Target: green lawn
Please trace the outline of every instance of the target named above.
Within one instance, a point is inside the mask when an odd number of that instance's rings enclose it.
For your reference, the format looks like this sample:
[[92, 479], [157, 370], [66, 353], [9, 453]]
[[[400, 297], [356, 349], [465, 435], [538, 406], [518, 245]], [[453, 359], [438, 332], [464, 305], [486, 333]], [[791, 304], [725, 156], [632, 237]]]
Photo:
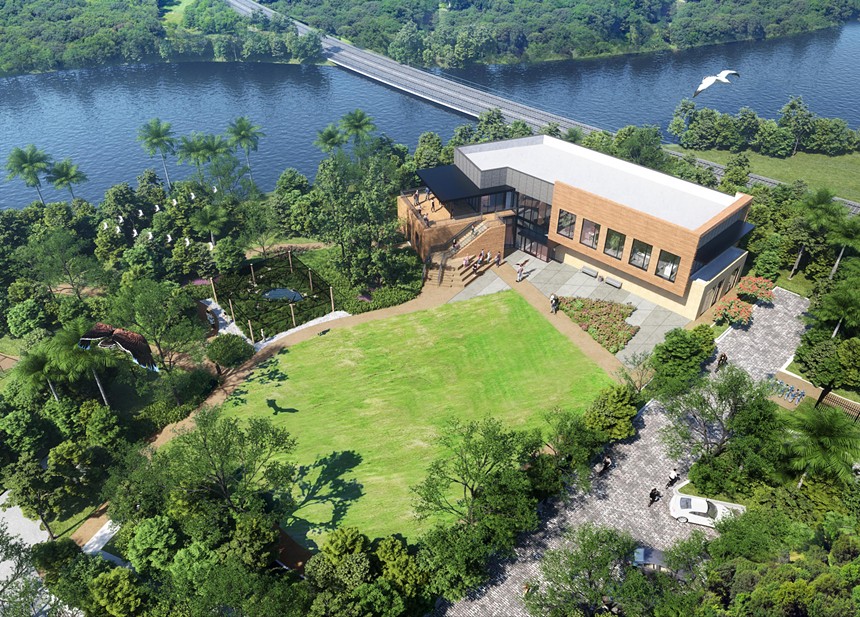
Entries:
[[[830, 188], [837, 196], [851, 200], [860, 201], [860, 153], [832, 157], [820, 154], [799, 153], [786, 159], [766, 157], [751, 151], [747, 151], [752, 172], [759, 175], [786, 182], [792, 182], [799, 179], [803, 180], [812, 188]], [[724, 150], [691, 151], [699, 158], [725, 165], [734, 154]], [[684, 152], [688, 151], [676, 145], [669, 145], [669, 149]]]
[[515, 292], [511, 291], [332, 332], [289, 348], [260, 367], [225, 404], [225, 413], [243, 418], [266, 417], [290, 431], [299, 443], [293, 459], [304, 466], [306, 503], [288, 523], [292, 534], [312, 548], [319, 534], [342, 525], [356, 525], [372, 537], [400, 533], [412, 539], [431, 523], [416, 521], [412, 515], [409, 487], [422, 480], [427, 466], [437, 452], [434, 439], [440, 426], [450, 419], [472, 420], [492, 415], [515, 427], [540, 427], [542, 412], [556, 406], [581, 410], [611, 379]]
[[23, 342], [22, 339], [15, 339], [8, 335], [0, 337], [0, 353], [7, 355], [18, 357], [21, 355]]
[[185, 10], [187, 6], [191, 4], [194, 0], [174, 0], [164, 5], [167, 10], [164, 13], [163, 17], [164, 21], [168, 23], [181, 24], [183, 20]]

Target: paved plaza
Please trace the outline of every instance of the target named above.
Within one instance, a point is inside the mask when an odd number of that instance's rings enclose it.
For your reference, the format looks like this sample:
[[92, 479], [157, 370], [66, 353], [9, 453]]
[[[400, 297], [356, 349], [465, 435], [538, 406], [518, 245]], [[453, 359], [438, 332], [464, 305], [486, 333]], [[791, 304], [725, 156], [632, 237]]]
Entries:
[[[662, 342], [667, 332], [675, 328], [683, 327], [691, 320], [622, 289], [618, 289], [585, 274], [578, 269], [555, 261], [544, 262], [521, 251], [515, 251], [507, 257], [502, 267], [516, 268], [516, 264], [528, 259], [524, 272], [525, 278], [548, 298], [554, 293], [561, 297], [578, 297], [633, 304], [636, 309], [626, 322], [641, 328], [623, 350], [616, 355], [623, 362], [636, 352], [650, 352], [654, 346]], [[511, 288], [489, 269], [450, 301], [459, 301]]]
[[[755, 305], [752, 315], [752, 322], [745, 328], [729, 329], [718, 342], [716, 357], [722, 353], [726, 354], [729, 362], [746, 370], [754, 379], [761, 380], [772, 376], [791, 359], [800, 343], [801, 336], [807, 327], [802, 319], [809, 307], [809, 299], [777, 287], [774, 291], [774, 300], [771, 305]], [[708, 368], [715, 371], [717, 362], [713, 361]]]
[[[680, 539], [688, 537], [697, 528], [713, 538], [716, 532], [707, 528], [679, 523], [670, 517], [668, 504], [673, 489], [664, 489], [668, 472], [675, 466], [685, 478], [687, 462], [678, 463], [667, 456], [658, 434], [667, 421], [661, 407], [652, 401], [636, 420], [638, 431], [636, 438], [615, 445], [610, 452], [613, 464], [609, 471], [595, 476], [591, 493], [571, 495], [567, 500], [555, 500], [545, 504], [541, 512], [542, 523], [539, 530], [522, 538], [515, 550], [515, 558], [494, 563], [491, 567], [491, 582], [461, 602], [440, 606], [435, 613], [436, 617], [528, 617], [522, 601], [524, 583], [539, 578], [539, 562], [545, 551], [563, 545], [563, 531], [587, 522], [614, 527], [628, 532], [644, 546], [664, 550]], [[648, 508], [648, 493], [654, 485], [663, 492], [663, 498]]]

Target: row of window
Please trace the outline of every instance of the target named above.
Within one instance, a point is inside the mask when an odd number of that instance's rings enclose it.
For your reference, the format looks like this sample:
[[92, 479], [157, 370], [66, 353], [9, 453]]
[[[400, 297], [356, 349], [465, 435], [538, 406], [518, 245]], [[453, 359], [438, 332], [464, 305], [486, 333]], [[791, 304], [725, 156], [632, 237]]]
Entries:
[[[680, 261], [678, 256], [661, 249], [659, 255], [655, 275], [674, 283], [676, 277]], [[649, 267], [653, 246], [637, 239], [633, 239], [628, 263], [647, 272]], [[618, 260], [622, 259], [626, 239], [626, 235], [607, 227], [606, 237], [603, 247], [603, 253]], [[578, 242], [588, 247], [597, 250], [599, 244], [601, 225], [583, 218]], [[560, 209], [558, 219], [557, 232], [560, 236], [575, 240], [576, 215]]]

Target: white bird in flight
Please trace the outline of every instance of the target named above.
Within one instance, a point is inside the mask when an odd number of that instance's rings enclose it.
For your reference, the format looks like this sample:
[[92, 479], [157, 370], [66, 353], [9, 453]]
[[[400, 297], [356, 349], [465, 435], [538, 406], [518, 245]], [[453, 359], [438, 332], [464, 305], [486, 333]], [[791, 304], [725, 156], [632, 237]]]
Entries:
[[195, 195], [192, 191], [190, 194], [191, 201], [195, 199]]
[[175, 198], [173, 200], [172, 198], [172, 203], [175, 207], [176, 206], [178, 202], [177, 201]]
[[160, 206], [161, 205], [157, 204], [155, 206], [155, 212], [159, 212], [160, 210]]
[[102, 225], [102, 229], [105, 230], [108, 228], [108, 223], [105, 221], [103, 221]]
[[115, 230], [117, 234], [120, 234], [121, 232], [121, 228], [118, 226], [116, 226]]
[[168, 244], [172, 243], [172, 238], [170, 234], [168, 232], [167, 237], [167, 242]]
[[142, 209], [138, 209], [138, 217], [141, 218], [144, 216]]
[[186, 247], [190, 246], [190, 239], [186, 237], [184, 240], [185, 240], [185, 245]]
[[209, 243], [208, 241], [208, 246], [210, 251], [214, 250], [214, 244], [210, 241]]
[[217, 190], [217, 186], [213, 185], [213, 193], [217, 193], [218, 189]]
[[133, 228], [132, 235], [133, 238], [136, 238], [138, 236], [138, 232], [137, 232], [136, 228]]
[[731, 82], [727, 78], [729, 75], [740, 76], [738, 72], [733, 70], [724, 70], [717, 75], [709, 76], [704, 77], [702, 81], [696, 90], [693, 96], [694, 97], [718, 81], [721, 82], [731, 84]]
[[117, 220], [118, 218], [118, 223], [121, 224], [123, 223], [123, 217], [120, 215], [118, 215]]
[[148, 237], [147, 239], [151, 241], [153, 238], [153, 234], [152, 232], [148, 232]]

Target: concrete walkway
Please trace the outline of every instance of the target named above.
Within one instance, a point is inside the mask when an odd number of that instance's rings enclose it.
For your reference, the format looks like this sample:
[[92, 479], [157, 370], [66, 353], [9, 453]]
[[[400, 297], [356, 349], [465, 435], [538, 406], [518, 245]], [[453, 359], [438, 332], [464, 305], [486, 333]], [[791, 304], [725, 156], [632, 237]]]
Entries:
[[[615, 445], [609, 453], [614, 463], [608, 471], [594, 476], [592, 492], [586, 494], [574, 493], [565, 500], [553, 500], [545, 504], [540, 512], [542, 520], [540, 529], [521, 538], [515, 550], [515, 557], [491, 564], [491, 582], [461, 602], [443, 605], [435, 613], [436, 617], [529, 617], [522, 601], [523, 589], [526, 582], [540, 578], [539, 564], [544, 552], [564, 546], [563, 533], [586, 522], [612, 527], [629, 533], [643, 546], [664, 550], [677, 541], [688, 537], [697, 528], [711, 538], [717, 534], [709, 528], [676, 522], [669, 514], [669, 503], [673, 490], [665, 488], [668, 472], [676, 466], [684, 477], [688, 462], [675, 462], [668, 457], [660, 439], [660, 431], [667, 421], [660, 404], [652, 402], [645, 407], [636, 421], [638, 432], [634, 438]], [[648, 508], [649, 489], [656, 486], [663, 494], [663, 498]]]
[[[756, 305], [753, 310], [751, 324], [744, 328], [730, 328], [718, 342], [715, 358], [722, 353], [726, 354], [729, 362], [746, 370], [755, 380], [770, 378], [791, 359], [800, 343], [801, 336], [807, 327], [802, 320], [809, 307], [810, 300], [778, 287], [774, 291], [774, 302], [769, 305]], [[715, 359], [708, 367], [712, 372], [716, 367]]]
[[554, 293], [561, 297], [578, 297], [596, 300], [606, 300], [623, 304], [631, 304], [637, 308], [627, 320], [629, 324], [641, 328], [624, 349], [616, 354], [621, 361], [625, 361], [635, 352], [649, 352], [658, 344], [662, 342], [667, 332], [675, 328], [683, 327], [691, 320], [622, 289], [618, 289], [585, 274], [577, 268], [555, 261], [543, 262], [521, 251], [516, 251], [507, 258], [507, 263], [513, 267], [524, 260], [528, 260], [525, 270], [525, 279], [533, 285], [547, 298]]

